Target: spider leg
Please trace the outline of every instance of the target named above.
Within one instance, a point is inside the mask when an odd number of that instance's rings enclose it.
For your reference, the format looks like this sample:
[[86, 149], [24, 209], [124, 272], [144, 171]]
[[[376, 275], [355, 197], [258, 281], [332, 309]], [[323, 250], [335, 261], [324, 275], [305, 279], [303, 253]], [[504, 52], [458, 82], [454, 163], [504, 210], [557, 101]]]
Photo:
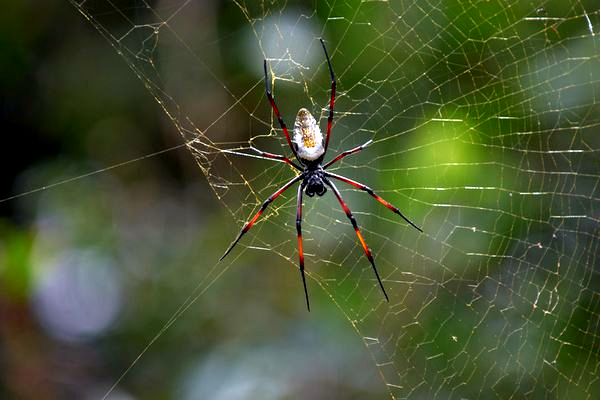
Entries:
[[343, 152], [337, 156], [329, 162], [325, 164], [322, 168], [325, 169], [336, 162], [344, 158], [349, 155], [356, 153], [364, 149], [368, 146], [374, 141], [370, 140], [365, 143], [364, 144]]
[[340, 175], [335, 174], [326, 172], [326, 176], [340, 180], [368, 193], [380, 203], [382, 204], [390, 210], [395, 213], [401, 217], [409, 224], [420, 232], [424, 231], [420, 228], [401, 213], [399, 209], [382, 198], [378, 195], [369, 187], [365, 185], [353, 180]]
[[294, 155], [298, 158], [297, 154], [295, 150], [291, 141], [290, 135], [286, 125], [281, 115], [273, 97], [272, 94], [268, 79], [267, 66], [267, 62], [268, 61], [264, 60], [264, 71], [265, 79], [266, 95], [269, 101], [281, 127], [285, 135], [287, 141]]
[[330, 58], [326, 49], [323, 39], [319, 38], [324, 51], [326, 58], [330, 74], [331, 80], [331, 94], [329, 108], [329, 113], [327, 123], [327, 129], [325, 145], [325, 150], [326, 152], [328, 147], [332, 125], [334, 113], [334, 108], [336, 92], [336, 80], [334, 72], [331, 63]]
[[268, 198], [264, 201], [260, 209], [253, 217], [253, 218], [244, 225], [236, 239], [232, 243], [219, 260], [223, 260], [230, 252], [242, 237], [245, 233], [249, 231], [270, 203], [272, 202], [296, 182], [302, 179], [304, 175], [298, 175], [291, 180], [275, 192]]
[[356, 221], [351, 211], [344, 201], [340, 193], [336, 187], [331, 181], [324, 177], [324, 182], [331, 188], [345, 213], [347, 217], [350, 221], [363, 248], [365, 254], [371, 264], [377, 279], [380, 287], [384, 295], [387, 302], [390, 302], [381, 280], [375, 264], [374, 259], [371, 252], [366, 243], [360, 231]]
[[301, 274], [306, 300], [307, 308], [310, 312], [310, 307], [305, 275], [304, 264], [303, 242], [301, 226], [302, 220], [302, 205], [303, 191], [305, 186], [302, 182], [298, 187], [297, 202], [296, 227], [297, 229], [298, 251], [299, 257], [299, 269]]
[[304, 170], [298, 165], [285, 156], [275, 154], [267, 152], [265, 152], [253, 147], [250, 148], [261, 156], [270, 159], [279, 160], [284, 162], [290, 165], [300, 171]]

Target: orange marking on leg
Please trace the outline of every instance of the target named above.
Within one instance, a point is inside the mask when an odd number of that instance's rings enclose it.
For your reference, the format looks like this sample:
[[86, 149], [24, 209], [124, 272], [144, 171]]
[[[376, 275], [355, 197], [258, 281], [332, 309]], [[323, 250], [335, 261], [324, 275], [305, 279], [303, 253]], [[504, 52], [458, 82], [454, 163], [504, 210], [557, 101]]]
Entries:
[[303, 246], [302, 237], [301, 235], [297, 235], [298, 245], [299, 258], [301, 266], [302, 267], [304, 267], [304, 257]]
[[379, 196], [375, 194], [373, 194], [373, 196], [377, 201], [381, 203], [389, 209], [394, 212], [397, 212], [398, 209], [394, 206]]
[[371, 252], [368, 247], [361, 233], [358, 228], [355, 228], [355, 231], [365, 252], [368, 256], [370, 258], [372, 257]]

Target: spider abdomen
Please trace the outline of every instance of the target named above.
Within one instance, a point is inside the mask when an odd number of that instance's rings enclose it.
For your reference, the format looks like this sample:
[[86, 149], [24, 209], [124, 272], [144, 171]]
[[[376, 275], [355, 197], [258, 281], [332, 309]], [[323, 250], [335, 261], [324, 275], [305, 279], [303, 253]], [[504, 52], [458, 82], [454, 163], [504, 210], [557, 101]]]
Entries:
[[323, 136], [319, 127], [315, 119], [307, 109], [301, 108], [297, 114], [294, 125], [294, 137], [293, 139], [297, 149], [297, 153], [300, 158], [309, 161], [315, 161], [324, 155], [325, 151], [323, 140]]

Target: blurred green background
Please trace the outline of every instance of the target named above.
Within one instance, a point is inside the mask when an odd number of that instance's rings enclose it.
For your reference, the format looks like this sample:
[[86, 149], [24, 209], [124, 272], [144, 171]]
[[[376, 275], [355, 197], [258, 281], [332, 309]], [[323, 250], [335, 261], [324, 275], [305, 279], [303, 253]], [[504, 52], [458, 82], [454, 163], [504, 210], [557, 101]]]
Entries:
[[[6, 3], [0, 17], [0, 111], [3, 127], [0, 218], [0, 392], [3, 398], [89, 398], [108, 397], [172, 398], [599, 398], [599, 4], [592, 1], [347, 2], [143, 1], [28, 1]], [[293, 175], [283, 164], [224, 153], [227, 148], [246, 153], [250, 145], [278, 153], [288, 152], [263, 94], [262, 59], [268, 58], [278, 104], [290, 127], [297, 108], [308, 107], [325, 128], [330, 81], [318, 42], [324, 36], [340, 83], [331, 154], [374, 139], [372, 147], [340, 164], [338, 172], [370, 185], [425, 229], [423, 236], [401, 223], [370, 198], [339, 185], [360, 222], [392, 300], [386, 305], [344, 215], [332, 197], [306, 200], [304, 228], [312, 312], [307, 314], [298, 275], [294, 221], [295, 190], [282, 197], [223, 264], [216, 262], [244, 222], [273, 191]]]

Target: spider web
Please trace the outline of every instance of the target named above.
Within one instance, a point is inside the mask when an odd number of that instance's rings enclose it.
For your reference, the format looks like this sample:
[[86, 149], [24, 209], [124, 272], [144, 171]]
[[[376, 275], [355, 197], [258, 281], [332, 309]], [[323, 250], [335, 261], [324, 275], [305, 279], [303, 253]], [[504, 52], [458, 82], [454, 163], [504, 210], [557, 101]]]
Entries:
[[[306, 8], [286, 2], [246, 1], [207, 5], [181, 0], [155, 2], [95, 0], [72, 3], [118, 52], [167, 114], [185, 142], [219, 201], [232, 217], [224, 229], [233, 237], [266, 198], [293, 176], [289, 166], [257, 158], [249, 147], [289, 154], [285, 141], [264, 97], [262, 58], [268, 59], [276, 100], [289, 126], [299, 107], [307, 107], [325, 125], [330, 80], [317, 38], [325, 38], [339, 82], [330, 156], [372, 139], [373, 145], [340, 163], [335, 171], [371, 186], [425, 230], [421, 235], [365, 194], [337, 185], [353, 210], [373, 252], [391, 302], [386, 304], [345, 216], [331, 195], [305, 202], [303, 227], [310, 296], [321, 287], [363, 340], [392, 398], [599, 398], [599, 9], [594, 2], [464, 1], [402, 1], [320, 2]], [[239, 255], [207, 273], [202, 289], [219, 279], [220, 271], [258, 252], [259, 258], [271, 253], [295, 270], [297, 263], [294, 219], [295, 191], [291, 190], [275, 202], [234, 251]], [[233, 120], [245, 122], [246, 139], [231, 136]], [[208, 99], [203, 92], [208, 85], [222, 88], [222, 98]], [[240, 63], [252, 78], [227, 75]], [[213, 20], [227, 15], [230, 22], [220, 25]]]

